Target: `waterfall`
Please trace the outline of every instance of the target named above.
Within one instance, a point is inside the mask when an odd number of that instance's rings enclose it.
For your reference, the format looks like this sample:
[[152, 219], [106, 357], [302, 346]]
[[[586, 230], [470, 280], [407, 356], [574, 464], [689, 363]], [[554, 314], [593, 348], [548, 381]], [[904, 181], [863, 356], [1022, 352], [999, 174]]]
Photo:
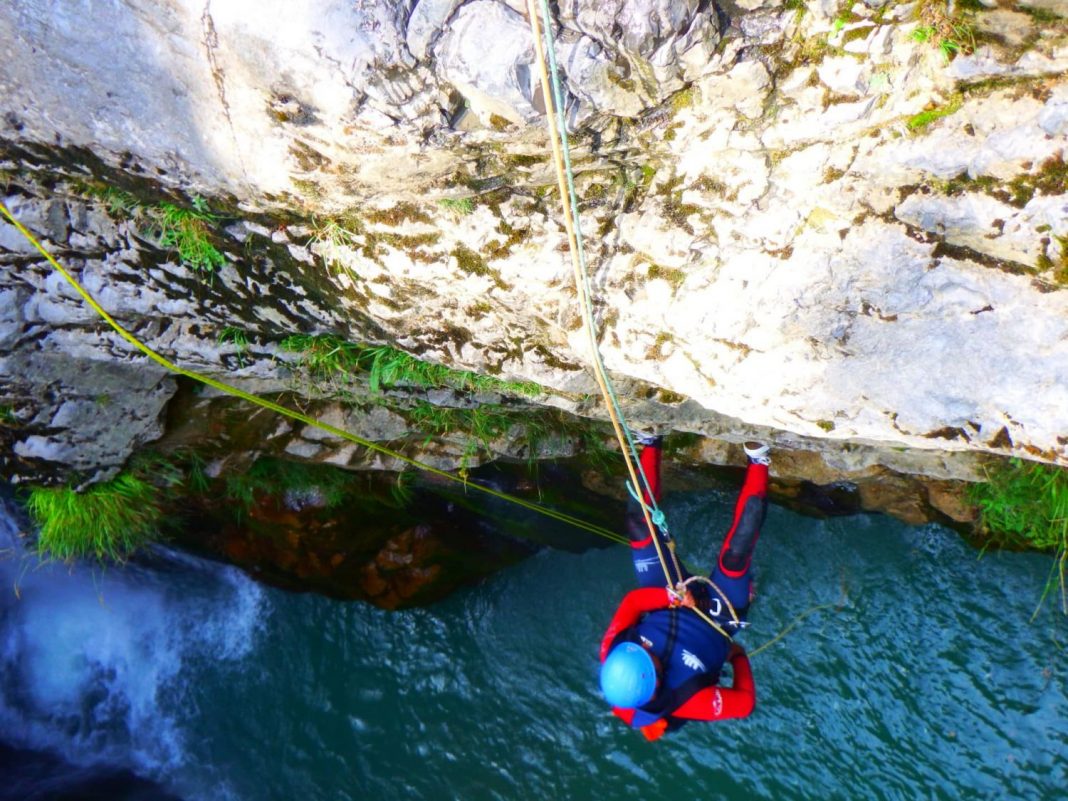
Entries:
[[76, 766], [105, 764], [162, 780], [177, 774], [187, 759], [187, 742], [198, 735], [187, 723], [196, 719], [183, 705], [189, 669], [197, 664], [235, 662], [250, 654], [264, 625], [264, 590], [235, 569], [159, 548], [143, 563], [108, 569], [85, 563], [72, 564], [44, 563], [26, 549], [15, 508], [8, 501], [0, 503], [0, 741], [16, 748], [55, 753]]

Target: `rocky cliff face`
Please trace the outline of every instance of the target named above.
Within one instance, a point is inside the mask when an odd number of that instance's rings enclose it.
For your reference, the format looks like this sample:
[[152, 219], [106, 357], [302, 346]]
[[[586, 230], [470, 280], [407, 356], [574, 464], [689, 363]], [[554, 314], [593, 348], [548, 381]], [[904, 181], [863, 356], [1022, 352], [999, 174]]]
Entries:
[[[553, 5], [603, 352], [634, 422], [702, 435], [688, 454], [694, 462], [729, 462], [744, 437], [770, 437], [780, 448], [776, 468], [783, 478], [883, 483], [888, 474], [973, 481], [991, 453], [1068, 464], [1068, 166], [1068, 25], [1063, 1], [923, 3], [748, 0], [737, 3], [570, 0]], [[7, 204], [125, 326], [172, 360], [259, 393], [288, 396], [312, 413], [446, 467], [530, 452], [530, 442], [506, 427], [476, 454], [451, 430], [427, 441], [402, 389], [373, 393], [362, 379], [323, 382], [280, 343], [287, 335], [329, 333], [353, 342], [393, 345], [424, 360], [543, 387], [536, 400], [442, 390], [417, 398], [440, 408], [540, 406], [585, 417], [603, 417], [590, 376], [553, 185], [525, 3], [483, 0], [253, 2], [67, 3], [15, 0], [0, 18], [3, 179]], [[178, 385], [107, 329], [7, 224], [0, 226], [0, 395], [5, 474], [18, 480], [106, 478], [148, 442], [212, 442], [221, 462], [269, 453], [362, 469], [398, 466], [303, 427], [272, 420], [240, 443], [207, 424], [223, 401], [206, 392], [172, 403]], [[162, 220], [166, 203], [203, 214], [199, 226], [220, 256], [203, 264], [181, 252]], [[559, 425], [538, 453], [565, 456], [581, 446]]]

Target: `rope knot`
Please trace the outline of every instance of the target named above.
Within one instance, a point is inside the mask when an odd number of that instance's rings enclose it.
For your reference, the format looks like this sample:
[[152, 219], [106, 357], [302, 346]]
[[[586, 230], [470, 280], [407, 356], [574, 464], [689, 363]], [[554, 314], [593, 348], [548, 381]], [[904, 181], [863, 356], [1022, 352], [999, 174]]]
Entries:
[[640, 504], [643, 509], [649, 514], [651, 522], [667, 537], [669, 532], [665, 514], [655, 503], [651, 506], [645, 502], [642, 496], [628, 479], [625, 483], [627, 490], [631, 497]]

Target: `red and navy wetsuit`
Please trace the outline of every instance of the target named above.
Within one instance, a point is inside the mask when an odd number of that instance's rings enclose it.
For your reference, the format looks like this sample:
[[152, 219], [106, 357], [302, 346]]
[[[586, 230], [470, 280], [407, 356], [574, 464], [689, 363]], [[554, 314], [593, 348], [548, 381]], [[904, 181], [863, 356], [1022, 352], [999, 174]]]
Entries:
[[[644, 644], [659, 662], [661, 684], [651, 702], [637, 709], [613, 708], [615, 714], [652, 740], [690, 720], [718, 720], [748, 716], [755, 706], [755, 687], [746, 654], [687, 607], [672, 608], [666, 587], [668, 581], [639, 505], [632, 500], [627, 512], [627, 526], [639, 588], [626, 594], [602, 639], [600, 656], [602, 663], [614, 644], [628, 640]], [[751, 557], [766, 511], [768, 465], [750, 463], [736, 506], [732, 525], [726, 536], [711, 577], [743, 620], [749, 603], [751, 581], [749, 575]], [[706, 585], [692, 585], [698, 605], [725, 630], [733, 634], [732, 618], [715, 591], [706, 594], [699, 590]], [[653, 495], [660, 500], [660, 446], [645, 446], [640, 458]], [[730, 658], [734, 678], [733, 687], [717, 687], [722, 664]], [[674, 571], [663, 533], [657, 531], [669, 571]], [[681, 576], [672, 576], [671, 585], [690, 576], [684, 571]]]

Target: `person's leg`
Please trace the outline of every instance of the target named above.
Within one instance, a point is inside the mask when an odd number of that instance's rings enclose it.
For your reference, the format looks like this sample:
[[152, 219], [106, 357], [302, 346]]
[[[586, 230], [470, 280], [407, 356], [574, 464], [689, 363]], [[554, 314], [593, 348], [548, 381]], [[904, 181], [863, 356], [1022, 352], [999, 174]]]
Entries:
[[748, 608], [751, 583], [749, 573], [752, 556], [767, 510], [767, 491], [769, 463], [767, 446], [747, 441], [745, 449], [749, 460], [745, 479], [735, 506], [733, 521], [721, 547], [712, 579], [727, 597], [741, 616]]
[[[629, 497], [627, 503], [625, 530], [630, 541], [632, 557], [639, 587], [662, 587], [668, 583], [658, 552], [641, 506], [634, 497]], [[656, 437], [642, 447], [639, 459], [653, 498], [659, 501], [661, 493], [660, 473], [662, 438]], [[667, 538], [657, 527], [656, 533], [663, 554], [667, 557]], [[641, 491], [646, 504], [652, 504], [648, 493], [643, 485]], [[672, 585], [678, 579], [672, 579]]]

